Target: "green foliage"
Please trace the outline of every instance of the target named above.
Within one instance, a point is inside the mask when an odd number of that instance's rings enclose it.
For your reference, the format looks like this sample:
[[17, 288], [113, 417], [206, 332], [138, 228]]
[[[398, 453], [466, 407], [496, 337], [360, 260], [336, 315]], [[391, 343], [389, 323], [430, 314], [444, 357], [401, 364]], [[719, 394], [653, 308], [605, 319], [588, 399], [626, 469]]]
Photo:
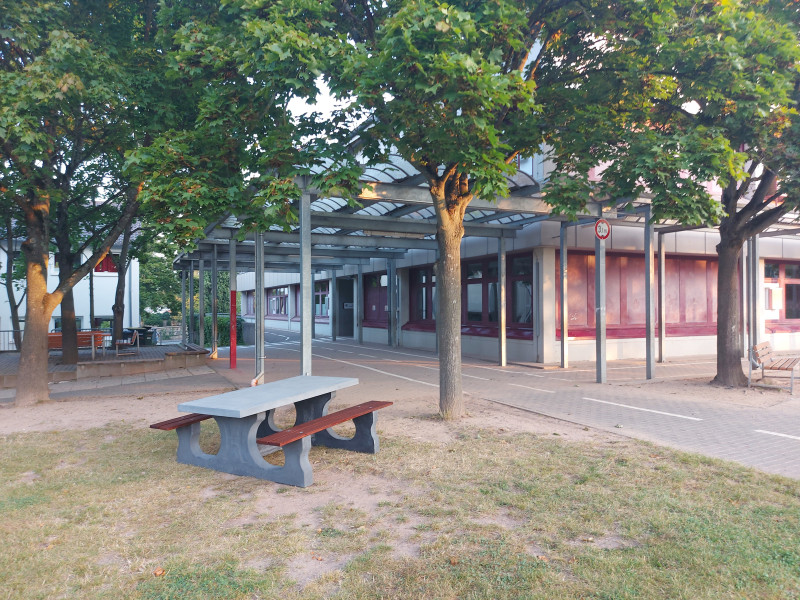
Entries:
[[163, 255], [149, 254], [139, 259], [140, 270], [139, 274], [140, 292], [140, 304], [143, 320], [149, 314], [160, 311], [165, 308], [174, 315], [180, 315], [181, 284], [177, 273], [172, 270], [171, 260]]
[[293, 203], [300, 198], [297, 177], [311, 177], [325, 166], [340, 165], [332, 172], [312, 179], [322, 190], [334, 188], [352, 195], [361, 171], [341, 141], [338, 121], [323, 120], [316, 115], [290, 115], [289, 102], [302, 98], [312, 103], [317, 93], [317, 82], [324, 29], [320, 26], [321, 3], [298, 0], [277, 0], [269, 2], [226, 0], [219, 6], [176, 2], [166, 3], [160, 15], [166, 25], [159, 31], [164, 44], [168, 48], [169, 80], [181, 86], [193, 100], [192, 120], [155, 138], [151, 144], [128, 153], [128, 170], [146, 182], [141, 197], [147, 209], [153, 212], [160, 229], [173, 239], [185, 245], [196, 239], [211, 222], [228, 212], [237, 215], [245, 225], [245, 231], [292, 224], [298, 218]]
[[[218, 345], [223, 346], [230, 346], [230, 316], [220, 314], [218, 317]], [[209, 315], [205, 315], [204, 322], [204, 338], [206, 345], [210, 345], [212, 338], [212, 317]], [[236, 324], [236, 336], [238, 344], [243, 342], [243, 331], [244, 321], [241, 317], [237, 317]], [[195, 315], [193, 325], [196, 329], [199, 317], [198, 315]]]
[[[735, 202], [721, 203], [709, 193], [705, 182], [718, 181], [722, 187], [750, 179], [746, 168], [761, 163], [789, 184], [797, 179], [797, 147], [792, 152], [789, 130], [797, 126], [793, 95], [798, 84], [799, 47], [797, 21], [778, 9], [778, 3], [760, 2], [756, 11], [750, 2], [700, 3], [677, 0], [646, 5], [631, 4], [617, 16], [629, 31], [611, 30], [591, 42], [592, 50], [577, 30], [559, 39], [560, 54], [583, 56], [583, 62], [558, 61], [542, 64], [543, 78], [550, 83], [540, 89], [540, 99], [548, 105], [572, 106], [570, 113], [555, 111], [549, 115], [548, 143], [552, 146], [558, 173], [546, 198], [559, 209], [573, 215], [590, 198], [623, 198], [651, 194], [655, 219], [674, 218], [688, 225], [714, 224], [737, 208]], [[587, 183], [587, 177], [591, 169], [602, 171], [602, 182]], [[796, 194], [788, 200], [796, 206]]]

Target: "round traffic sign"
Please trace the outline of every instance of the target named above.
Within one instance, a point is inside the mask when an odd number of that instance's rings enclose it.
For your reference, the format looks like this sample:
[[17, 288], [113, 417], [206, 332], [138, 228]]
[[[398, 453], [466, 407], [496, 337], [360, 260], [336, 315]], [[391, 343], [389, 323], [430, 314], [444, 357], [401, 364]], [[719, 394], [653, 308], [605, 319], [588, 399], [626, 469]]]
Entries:
[[595, 224], [595, 233], [597, 238], [603, 240], [607, 239], [610, 235], [611, 231], [611, 225], [607, 220], [603, 219], [598, 219]]

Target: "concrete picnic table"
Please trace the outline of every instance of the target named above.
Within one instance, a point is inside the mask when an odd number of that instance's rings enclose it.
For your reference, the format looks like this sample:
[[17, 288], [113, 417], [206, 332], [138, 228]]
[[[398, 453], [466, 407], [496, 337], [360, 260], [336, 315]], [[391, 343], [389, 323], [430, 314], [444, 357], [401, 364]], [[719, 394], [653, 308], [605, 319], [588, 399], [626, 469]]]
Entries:
[[342, 377], [298, 376], [178, 404], [178, 411], [211, 416], [216, 420], [220, 431], [220, 449], [216, 455], [205, 454], [199, 447], [200, 421], [176, 428], [179, 441], [176, 459], [182, 463], [196, 465], [238, 475], [251, 476], [276, 482], [305, 487], [312, 481], [308, 452], [312, 444], [365, 452], [376, 452], [377, 446], [373, 413], [366, 427], [357, 423], [356, 435], [351, 439], [341, 437], [329, 430], [318, 431], [311, 437], [305, 437], [284, 446], [285, 466], [272, 465], [264, 460], [256, 440], [280, 431], [274, 424], [273, 416], [276, 409], [293, 404], [297, 413], [295, 426], [327, 415], [328, 407], [337, 390], [357, 385], [359, 379]]

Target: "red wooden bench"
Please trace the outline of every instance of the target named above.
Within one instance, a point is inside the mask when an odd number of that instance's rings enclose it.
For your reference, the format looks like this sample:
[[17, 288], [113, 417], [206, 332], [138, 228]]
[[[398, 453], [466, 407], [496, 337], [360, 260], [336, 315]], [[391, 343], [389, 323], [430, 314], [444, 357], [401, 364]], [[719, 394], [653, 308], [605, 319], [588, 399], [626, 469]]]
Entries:
[[[104, 348], [104, 340], [107, 334], [101, 331], [79, 331], [77, 334], [77, 348], [91, 348], [92, 352], [92, 357], [94, 360], [96, 348]], [[48, 333], [48, 350], [63, 350], [63, 338], [61, 332]]]
[[389, 406], [394, 403], [385, 401], [370, 401], [341, 410], [294, 426], [258, 439], [255, 441], [259, 444], [281, 447], [334, 426]]
[[795, 373], [800, 362], [800, 357], [783, 357], [774, 355], [770, 342], [766, 341], [755, 345], [752, 349], [749, 363], [748, 380], [748, 387], [751, 383], [753, 366], [762, 368], [762, 381], [764, 377], [765, 370], [776, 371], [789, 371], [791, 374], [790, 391], [790, 395], [793, 395], [793, 389]]
[[150, 425], [151, 428], [167, 431], [171, 431], [181, 427], [190, 425], [211, 418], [211, 415], [207, 415], [196, 413], [191, 413], [189, 414]]

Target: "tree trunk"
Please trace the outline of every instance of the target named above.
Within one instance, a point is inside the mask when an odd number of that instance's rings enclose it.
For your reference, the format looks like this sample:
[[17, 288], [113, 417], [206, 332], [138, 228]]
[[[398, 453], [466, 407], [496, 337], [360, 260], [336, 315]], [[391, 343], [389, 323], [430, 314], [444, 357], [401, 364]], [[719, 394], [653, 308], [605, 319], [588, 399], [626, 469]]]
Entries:
[[436, 319], [439, 347], [440, 399], [439, 406], [442, 417], [446, 419], [456, 419], [464, 415], [465, 410], [462, 387], [461, 364], [461, 306], [462, 302], [460, 246], [463, 235], [463, 224], [460, 219], [439, 219], [437, 238], [440, 255], [437, 273], [437, 288], [439, 313]]
[[131, 226], [129, 225], [125, 230], [123, 236], [123, 241], [118, 263], [117, 285], [115, 295], [115, 301], [112, 310], [114, 318], [113, 327], [113, 339], [117, 340], [123, 337], [123, 323], [125, 304], [126, 275], [129, 263], [128, 258], [131, 234]]
[[742, 352], [740, 330], [740, 294], [738, 262], [741, 251], [742, 241], [723, 239], [717, 247], [719, 259], [718, 279], [717, 350], [717, 374], [713, 381], [721, 385], [740, 387], [746, 385], [747, 379], [743, 372], [741, 362]]
[[27, 406], [49, 399], [48, 374], [48, 350], [47, 335], [50, 319], [58, 300], [47, 292], [47, 265], [49, 257], [49, 234], [46, 221], [50, 203], [45, 200], [40, 200], [35, 207], [26, 213], [26, 221], [28, 237], [23, 245], [26, 261], [27, 294], [25, 328], [17, 379], [16, 406]]
[[72, 365], [77, 364], [78, 360], [77, 333], [77, 328], [73, 290], [70, 289], [65, 292], [60, 304], [61, 310], [62, 357], [61, 362], [66, 365]]

